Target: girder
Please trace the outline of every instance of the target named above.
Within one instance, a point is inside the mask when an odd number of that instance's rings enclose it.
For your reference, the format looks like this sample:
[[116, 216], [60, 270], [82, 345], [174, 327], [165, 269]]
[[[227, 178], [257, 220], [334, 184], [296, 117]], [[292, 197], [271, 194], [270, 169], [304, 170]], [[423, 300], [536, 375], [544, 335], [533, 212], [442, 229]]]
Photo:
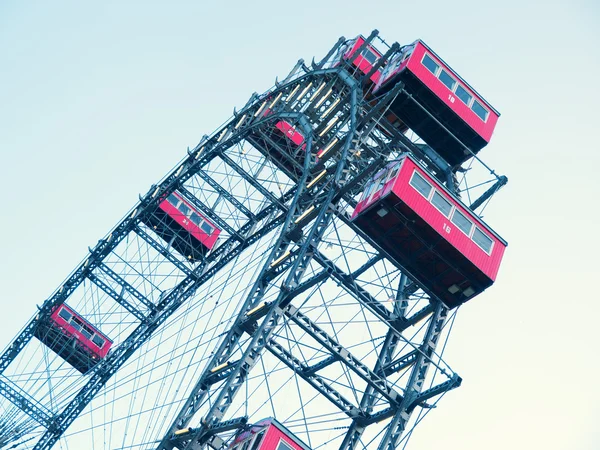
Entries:
[[[405, 429], [411, 414], [414, 408], [414, 402], [422, 391], [428, 370], [431, 363], [431, 357], [434, 352], [439, 339], [448, 314], [448, 310], [439, 300], [436, 304], [434, 312], [416, 359], [413, 365], [411, 374], [405, 390], [405, 396], [398, 410], [392, 418], [383, 437], [378, 446], [378, 450], [392, 450], [397, 448], [400, 439]], [[447, 385], [448, 389], [454, 387], [453, 383]]]
[[[155, 250], [184, 274], [189, 277], [194, 277], [194, 272], [187, 264], [183, 262], [170, 252], [167, 248], [154, 238], [141, 227], [138, 225], [134, 231], [138, 235]], [[126, 287], [126, 289], [130, 290], [132, 294], [142, 301], [141, 298], [146, 298], [130, 287]], [[118, 278], [115, 280], [121, 284]]]
[[320, 361], [319, 362], [305, 368], [300, 371], [302, 375], [310, 376], [315, 374], [321, 370], [329, 366], [334, 363], [339, 361], [339, 357], [335, 355], [331, 355]]
[[507, 176], [500, 176], [496, 182], [485, 192], [468, 207], [472, 210], [475, 210], [481, 206], [485, 201], [489, 199], [502, 187], [507, 184], [508, 180]]
[[[376, 299], [363, 288], [357, 284], [353, 278], [347, 274], [334, 263], [328, 259], [325, 255], [317, 251], [315, 254], [315, 259], [330, 275], [334, 279], [347, 289], [356, 298], [374, 313], [377, 317], [383, 321], [389, 326], [394, 329], [399, 327], [393, 314], [387, 309]], [[397, 330], [400, 334], [402, 329]]]
[[360, 409], [349, 400], [347, 399], [324, 379], [317, 374], [309, 370], [299, 359], [295, 357], [281, 345], [272, 339], [266, 347], [266, 349], [282, 362], [297, 373], [304, 380], [319, 392], [339, 409], [349, 417], [355, 419], [364, 418]]
[[123, 295], [118, 293], [113, 289], [91, 272], [87, 277], [87, 278], [122, 306], [130, 313], [136, 317], [140, 322], [145, 322], [147, 318], [146, 317], [143, 312], [140, 311], [133, 305], [124, 298]]
[[[399, 336], [392, 329], [388, 330], [383, 344], [379, 352], [378, 358], [373, 371], [389, 377], [390, 373], [385, 371], [385, 367], [393, 357], [400, 340]], [[341, 450], [352, 449], [356, 448], [364, 431], [369, 423], [361, 423], [355, 420], [350, 426], [340, 446]], [[395, 297], [394, 312], [398, 317], [403, 318], [406, 312], [406, 289], [407, 278], [405, 274], [401, 275]], [[369, 385], [363, 395], [361, 401], [361, 407], [365, 409], [369, 414], [376, 401], [375, 390], [373, 386]], [[383, 420], [394, 415], [398, 409], [398, 405], [394, 405], [394, 408], [388, 408], [386, 415], [382, 415], [378, 420]]]
[[17, 407], [43, 426], [47, 427], [51, 426], [53, 413], [38, 402], [27, 393], [11, 382], [3, 376], [0, 376], [0, 394], [12, 402]]
[[292, 305], [290, 305], [284, 311], [285, 315], [325, 348], [339, 361], [343, 363], [376, 390], [379, 394], [387, 399], [391, 403], [395, 405], [401, 401], [402, 397], [388, 381], [372, 371], [356, 357], [339, 343], [335, 338], [329, 335], [308, 317]]
[[462, 378], [456, 374], [453, 374], [451, 378], [445, 382], [439, 384], [431, 388], [421, 392], [413, 398], [413, 402], [406, 408], [409, 410], [428, 400], [429, 399], [456, 388], [460, 386], [462, 382]]
[[415, 363], [418, 352], [417, 350], [413, 350], [408, 353], [404, 355], [385, 365], [382, 369], [383, 373], [389, 376], [390, 374], [402, 371], [403, 370]]
[[200, 177], [211, 187], [230, 202], [249, 219], [254, 219], [254, 214], [233, 195], [225, 189], [207, 173], [201, 169], [195, 173]]
[[281, 209], [287, 209], [283, 203], [280, 203], [280, 201], [274, 194], [269, 191], [261, 184], [255, 181], [254, 176], [248, 173], [227, 155], [223, 154], [218, 156], [230, 167], [240, 175], [270, 201]]

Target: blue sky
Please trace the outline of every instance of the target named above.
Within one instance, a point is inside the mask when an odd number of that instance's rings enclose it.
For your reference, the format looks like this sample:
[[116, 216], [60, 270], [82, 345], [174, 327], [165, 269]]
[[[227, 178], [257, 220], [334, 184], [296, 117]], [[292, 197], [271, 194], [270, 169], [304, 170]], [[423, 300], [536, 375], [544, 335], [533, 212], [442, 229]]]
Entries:
[[8, 320], [0, 330], [0, 346], [4, 346], [83, 257], [88, 248], [107, 232], [147, 189], [182, 157], [187, 146], [193, 146], [230, 116], [234, 106], [241, 107], [253, 92], [262, 92], [273, 84], [276, 75], [282, 78], [299, 58], [322, 57], [341, 35], [349, 37], [377, 28], [386, 41], [407, 43], [421, 37], [502, 113], [492, 143], [481, 153], [482, 159], [511, 180], [486, 211], [486, 220], [510, 242], [496, 287], [461, 310], [446, 357], [465, 380], [462, 387], [445, 398], [414, 435], [411, 448], [504, 448], [589, 449], [600, 447], [596, 418], [600, 417], [596, 325], [600, 310], [597, 289], [600, 215], [598, 211], [600, 150], [595, 133], [597, 129], [600, 7], [594, 1], [505, 2], [322, 2], [301, 2], [156, 2], [3, 1], [0, 7], [0, 189], [4, 194], [0, 247], [1, 302]]

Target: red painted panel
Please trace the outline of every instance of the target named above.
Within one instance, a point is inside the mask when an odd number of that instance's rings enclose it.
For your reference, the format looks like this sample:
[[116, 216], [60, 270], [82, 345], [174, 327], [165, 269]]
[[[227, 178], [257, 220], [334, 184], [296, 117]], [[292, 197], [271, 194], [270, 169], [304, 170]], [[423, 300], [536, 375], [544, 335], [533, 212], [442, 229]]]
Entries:
[[[296, 145], [301, 145], [304, 141], [304, 136], [300, 132], [296, 130], [296, 128], [286, 121], [282, 120], [277, 122], [275, 126], [280, 131], [290, 140]], [[304, 149], [306, 147], [305, 143], [302, 148]]]
[[[287, 430], [283, 426], [279, 427], [278, 422], [273, 419], [264, 419], [257, 423], [250, 429], [239, 434], [234, 440], [230, 447], [231, 450], [238, 450], [243, 449], [247, 442], [267, 427], [266, 433], [263, 437], [258, 450], [276, 450], [279, 444], [282, 440], [295, 450], [305, 450], [309, 449], [305, 445], [301, 445], [299, 440]], [[252, 447], [255, 447], [253, 442]]]
[[[492, 280], [495, 280], [506, 245], [471, 211], [444, 192], [437, 181], [411, 160], [408, 157], [398, 177], [398, 182], [394, 184], [393, 192], [405, 203], [476, 266]], [[484, 251], [416, 190], [408, 183], [415, 169], [424, 177], [461, 212], [466, 216], [491, 238], [494, 242], [490, 256]]]
[[421, 63], [423, 57], [426, 52], [442, 67], [446, 69], [457, 78], [459, 78], [456, 73], [432, 52], [428, 51], [424, 44], [417, 40], [417, 44], [412, 54], [406, 67], [453, 111], [457, 114], [475, 131], [486, 141], [489, 142], [498, 119], [498, 114], [476, 93], [471, 88], [465, 84], [460, 83], [466, 89], [490, 111], [486, 123], [457, 97], [434, 75]]
[[[304, 136], [292, 125], [286, 121], [278, 121], [275, 126], [286, 138], [292, 141], [296, 145], [302, 144], [301, 149], [306, 151], [306, 143], [304, 143]], [[323, 150], [319, 149], [316, 154], [317, 158], [316, 162], [319, 163], [319, 158], [323, 155]]]
[[285, 433], [272, 424], [269, 428], [261, 446], [259, 450], [276, 450], [281, 440], [285, 441], [289, 445], [295, 450], [302, 450], [304, 449]]
[[[55, 308], [54, 312], [51, 315], [51, 320], [63, 329], [67, 335], [74, 337], [85, 347], [100, 358], [104, 358], [107, 354], [112, 344], [112, 341], [95, 327], [76, 312], [65, 304]], [[94, 343], [68, 322], [58, 315], [58, 314], [62, 307], [63, 308], [79, 319], [105, 340], [105, 344], [102, 348], [98, 348]]]
[[[367, 208], [376, 201], [386, 195], [392, 190], [398, 179], [398, 175], [395, 178], [388, 180], [382, 188], [368, 197], [364, 197], [364, 192], [363, 196], [356, 206], [351, 217], [351, 220], [359, 214], [359, 213]], [[390, 164], [385, 168], [375, 174], [372, 179], [377, 179], [380, 175], [386, 171], [388, 167], [392, 166], [397, 164], [401, 166], [404, 162], [404, 160], [398, 162], [394, 162]]]
[[221, 230], [207, 219], [190, 204], [178, 195], [174, 195], [184, 202], [191, 210], [195, 212], [214, 228], [213, 232], [210, 236], [185, 216], [174, 206], [165, 199], [165, 200], [160, 203], [159, 207], [195, 238], [203, 244], [209, 249], [213, 248], [220, 234]]
[[408, 57], [403, 61], [396, 67], [394, 67], [399, 60], [403, 59], [408, 52], [410, 56], [416, 45], [417, 44], [413, 44], [401, 52], [403, 53], [398, 53], [390, 59], [388, 64], [385, 67], [384, 72], [375, 87], [373, 92], [376, 93], [380, 88], [384, 84], [405, 68], [410, 60], [410, 57]]
[[[371, 64], [363, 55], [359, 55], [352, 60], [352, 64], [360, 70], [365, 75], [373, 68], [373, 64]], [[350, 59], [365, 41], [365, 40], [361, 35], [355, 39], [354, 43], [348, 51], [344, 55], [344, 59]], [[378, 83], [381, 75], [381, 71], [379, 70], [372, 74], [370, 78], [373, 83], [376, 84]], [[379, 58], [382, 56], [380, 52], [376, 50], [373, 46], [369, 45], [366, 47], [373, 52]]]

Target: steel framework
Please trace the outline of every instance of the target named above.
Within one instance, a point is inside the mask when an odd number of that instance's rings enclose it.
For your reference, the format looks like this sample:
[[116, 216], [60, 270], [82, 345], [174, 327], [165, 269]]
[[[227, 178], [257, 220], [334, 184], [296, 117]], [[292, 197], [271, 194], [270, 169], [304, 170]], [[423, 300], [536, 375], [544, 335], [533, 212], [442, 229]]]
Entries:
[[[367, 76], [345, 62], [334, 67], [331, 62], [344, 42], [343, 37], [322, 60], [307, 67], [301, 59], [286, 78], [263, 95], [255, 95], [228, 122], [189, 151], [181, 163], [148, 191], [110, 232], [89, 249], [89, 254], [45, 302], [0, 357], [0, 447], [48, 449], [60, 441], [100, 442], [112, 449], [114, 436], [123, 436], [119, 448], [178, 449], [223, 448], [235, 431], [264, 416], [276, 415], [312, 447], [396, 449], [417, 421], [413, 411], [426, 412], [444, 393], [461, 385], [461, 379], [444, 361], [437, 345], [447, 338], [451, 314], [439, 301], [424, 294], [407, 270], [350, 222], [349, 215], [367, 179], [388, 162], [409, 151], [475, 209], [483, 207], [506, 180], [481, 164], [480, 179], [473, 175], [468, 185], [464, 169], [453, 171], [435, 152], [416, 137], [400, 133], [386, 119], [386, 111], [403, 87], [400, 83], [383, 96], [373, 96]], [[57, 304], [68, 303], [103, 329], [115, 342], [110, 354], [83, 376], [32, 337]], [[198, 262], [187, 260], [156, 234], [146, 219], [155, 213], [162, 198], [176, 190], [224, 231], [217, 247]], [[285, 119], [303, 133], [307, 147], [300, 148], [273, 135], [276, 121]], [[372, 69], [376, 70], [400, 48], [394, 43]], [[378, 37], [375, 30], [362, 46], [374, 45]], [[327, 149], [327, 156], [316, 158], [317, 149]]]

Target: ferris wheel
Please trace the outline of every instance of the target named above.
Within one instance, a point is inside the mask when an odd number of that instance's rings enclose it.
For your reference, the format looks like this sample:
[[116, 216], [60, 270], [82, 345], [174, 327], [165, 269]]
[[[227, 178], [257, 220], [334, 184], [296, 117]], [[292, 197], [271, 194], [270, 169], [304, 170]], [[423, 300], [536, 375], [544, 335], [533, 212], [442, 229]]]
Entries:
[[114, 228], [101, 238], [5, 349], [0, 358], [0, 448], [213, 449], [249, 450], [390, 449], [406, 447], [413, 429], [447, 392], [460, 386], [462, 380], [443, 356], [458, 307], [480, 295], [495, 282], [507, 242], [482, 219], [482, 212], [496, 192], [508, 181], [482, 162], [478, 154], [490, 140], [500, 114], [421, 39], [407, 45], [389, 45], [374, 31], [368, 37], [340, 38], [324, 58], [307, 66], [303, 60], [263, 95], [255, 94], [220, 128], [202, 138], [166, 176], [152, 186]]

